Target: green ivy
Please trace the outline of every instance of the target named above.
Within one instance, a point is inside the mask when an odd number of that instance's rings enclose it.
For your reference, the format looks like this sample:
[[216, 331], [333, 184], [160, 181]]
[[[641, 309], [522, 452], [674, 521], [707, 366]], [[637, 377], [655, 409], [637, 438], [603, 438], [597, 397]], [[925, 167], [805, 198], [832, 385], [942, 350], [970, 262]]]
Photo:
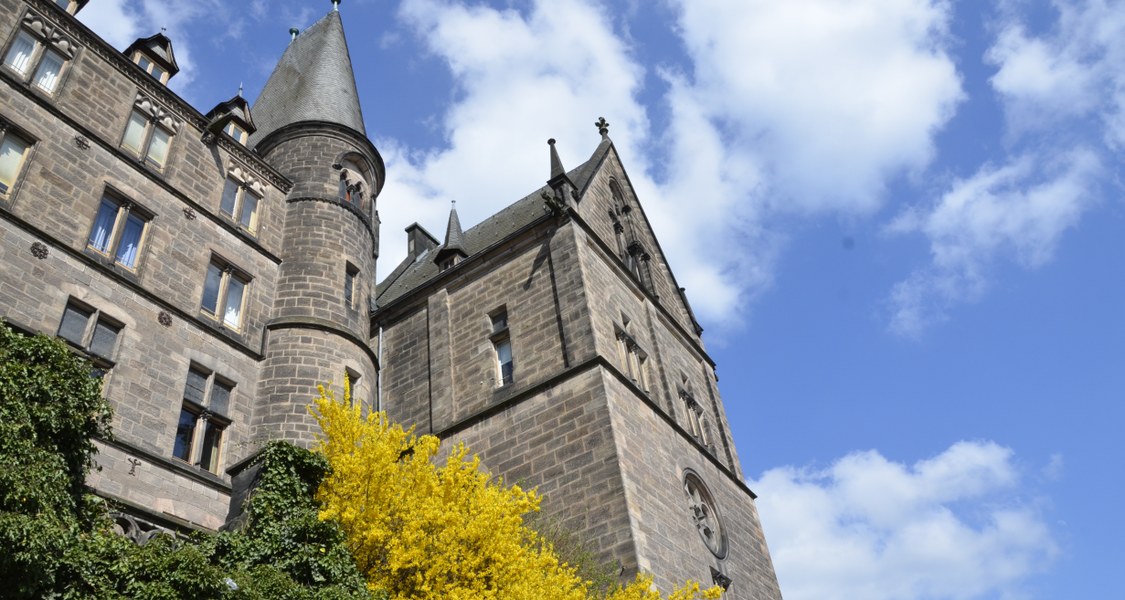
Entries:
[[247, 517], [241, 529], [213, 534], [200, 533], [187, 539], [165, 534], [140, 547], [114, 533], [104, 502], [86, 493], [84, 482], [95, 452], [94, 437], [109, 439], [110, 407], [101, 394], [100, 380], [91, 376], [92, 366], [57, 340], [42, 336], [21, 336], [0, 321], [0, 579], [3, 598], [114, 599], [373, 600], [387, 595], [368, 591], [336, 524], [319, 520], [314, 494], [328, 469], [323, 457], [282, 442], [270, 443], [256, 456], [260, 480], [244, 508]]

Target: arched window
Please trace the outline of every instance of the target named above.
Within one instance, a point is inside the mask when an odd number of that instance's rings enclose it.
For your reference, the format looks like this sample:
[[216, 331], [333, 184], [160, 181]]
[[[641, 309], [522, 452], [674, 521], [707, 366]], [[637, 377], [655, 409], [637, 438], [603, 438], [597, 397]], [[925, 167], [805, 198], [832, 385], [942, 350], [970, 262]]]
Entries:
[[365, 174], [366, 170], [361, 165], [361, 161], [349, 157], [340, 162], [339, 199], [343, 202], [354, 206], [370, 215], [370, 208], [366, 203], [366, 192], [368, 187]]

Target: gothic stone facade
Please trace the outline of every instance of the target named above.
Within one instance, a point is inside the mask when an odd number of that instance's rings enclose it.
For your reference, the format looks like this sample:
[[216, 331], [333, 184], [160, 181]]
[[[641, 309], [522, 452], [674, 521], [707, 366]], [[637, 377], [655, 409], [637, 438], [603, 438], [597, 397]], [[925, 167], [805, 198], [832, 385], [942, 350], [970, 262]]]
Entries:
[[[443, 243], [417, 225], [407, 229], [408, 257], [381, 284], [374, 280], [379, 237], [376, 203], [384, 177], [382, 160], [364, 130], [339, 12], [331, 12], [292, 42], [253, 108], [236, 96], [204, 114], [165, 87], [177, 69], [171, 43], [161, 33], [118, 52], [74, 19], [78, 0], [0, 0], [0, 317], [21, 330], [59, 336], [96, 362], [115, 411], [115, 440], [102, 442], [90, 486], [143, 522], [174, 529], [218, 529], [237, 506], [245, 465], [265, 439], [310, 443], [315, 430], [306, 409], [318, 383], [352, 378], [358, 399], [426, 432], [469, 444], [492, 473], [540, 488], [546, 513], [593, 541], [605, 559], [621, 562], [624, 578], [639, 570], [654, 572], [662, 589], [684, 579], [731, 581], [726, 598], [781, 598], [750, 490], [745, 485], [702, 334], [652, 232], [607, 131], [589, 160], [571, 172], [564, 171], [552, 146], [549, 184], [464, 232], [454, 211]], [[328, 78], [344, 90], [326, 107], [313, 91]]]

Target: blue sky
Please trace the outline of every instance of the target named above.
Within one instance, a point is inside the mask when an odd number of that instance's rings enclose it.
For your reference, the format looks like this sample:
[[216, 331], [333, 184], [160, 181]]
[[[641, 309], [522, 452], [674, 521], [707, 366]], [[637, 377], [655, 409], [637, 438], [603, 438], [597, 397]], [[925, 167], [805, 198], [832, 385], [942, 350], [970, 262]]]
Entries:
[[[548, 172], [545, 139], [555, 137], [566, 165], [584, 161], [599, 140], [592, 122], [604, 115], [650, 219], [705, 328], [744, 469], [755, 492], [783, 591], [788, 599], [1111, 598], [1121, 586], [1109, 576], [1124, 563], [1125, 468], [1121, 440], [1125, 383], [1125, 205], [1122, 201], [1125, 147], [1125, 2], [1104, 0], [656, 0], [578, 0], [483, 2], [448, 0], [346, 0], [341, 4], [368, 130], [387, 162], [389, 179], [378, 205], [383, 219], [381, 271], [391, 270], [406, 251], [402, 228], [415, 220], [440, 234], [452, 198], [467, 227], [543, 184]], [[252, 101], [288, 41], [289, 27], [305, 28], [331, 8], [329, 0], [165, 1], [93, 0], [80, 17], [118, 47], [167, 26], [183, 70], [171, 85], [204, 112], [242, 86]]]

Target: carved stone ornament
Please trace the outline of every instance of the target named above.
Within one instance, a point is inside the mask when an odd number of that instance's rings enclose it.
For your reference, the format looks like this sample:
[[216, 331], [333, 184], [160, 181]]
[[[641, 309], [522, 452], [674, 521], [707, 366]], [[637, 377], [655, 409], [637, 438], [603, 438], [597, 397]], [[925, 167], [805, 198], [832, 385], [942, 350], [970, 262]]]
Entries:
[[61, 31], [59, 27], [34, 10], [29, 10], [24, 16], [22, 25], [25, 30], [50, 45], [67, 59], [73, 59], [77, 47], [74, 40]]
[[182, 123], [182, 121], [175, 115], [149, 97], [142, 93], [138, 93], [135, 99], [134, 107], [147, 116], [150, 120], [159, 124], [174, 134], [177, 133]]
[[724, 592], [728, 590], [730, 586], [733, 582], [731, 578], [719, 570], [714, 567], [710, 567], [713, 583], [721, 588]]
[[34, 257], [41, 260], [46, 259], [49, 255], [49, 250], [47, 246], [40, 242], [36, 241], [31, 245], [30, 250]]
[[109, 514], [113, 522], [116, 533], [131, 541], [139, 546], [144, 546], [157, 536], [166, 535], [175, 538], [175, 534], [152, 523], [120, 512], [114, 512]]
[[685, 473], [683, 486], [690, 516], [702, 540], [710, 552], [718, 558], [725, 558], [727, 551], [727, 538], [720, 516], [710, 491], [694, 471], [689, 470]]
[[158, 321], [162, 326], [166, 327], [170, 327], [173, 321], [172, 316], [166, 311], [161, 311], [158, 316]]

